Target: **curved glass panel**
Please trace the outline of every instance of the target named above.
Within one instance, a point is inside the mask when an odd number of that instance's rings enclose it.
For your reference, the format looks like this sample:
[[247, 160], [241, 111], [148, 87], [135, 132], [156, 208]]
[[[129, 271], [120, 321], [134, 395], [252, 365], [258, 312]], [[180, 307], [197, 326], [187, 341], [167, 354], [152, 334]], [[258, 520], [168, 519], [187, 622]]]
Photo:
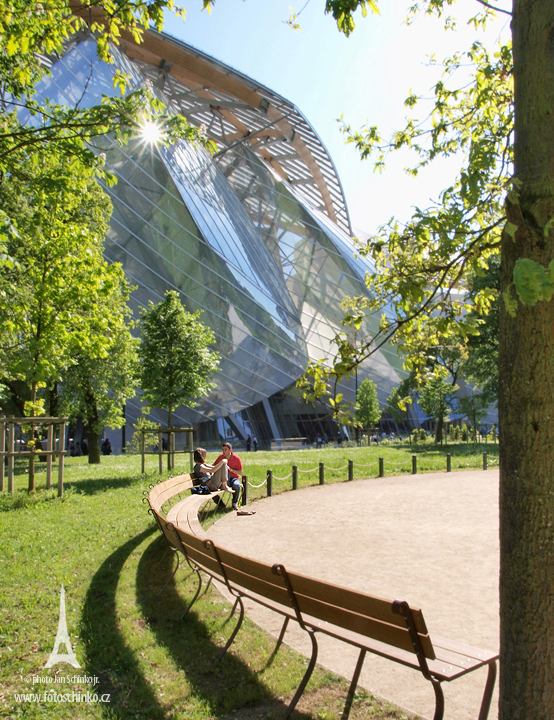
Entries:
[[[341, 303], [345, 297], [366, 294], [365, 273], [373, 268], [367, 258], [357, 257], [351, 239], [322, 213], [308, 204], [297, 187], [280, 179], [280, 175], [240, 141], [214, 159], [203, 150], [184, 142], [156, 150], [135, 139], [123, 148], [107, 137], [95, 141], [95, 150], [106, 154], [106, 163], [119, 180], [115, 187], [106, 189], [113, 202], [113, 215], [106, 245], [106, 258], [121, 263], [135, 289], [130, 302], [137, 313], [150, 302], [158, 302], [169, 288], [178, 290], [188, 311], [202, 310], [201, 321], [213, 330], [222, 360], [214, 391], [193, 409], [179, 408], [175, 411], [175, 423], [192, 423], [227, 417], [227, 427], [239, 434], [247, 429], [239, 413], [264, 426], [268, 437], [301, 435], [318, 424], [323, 429], [322, 410], [307, 407], [295, 385], [309, 361], [328, 357], [335, 334], [343, 331]], [[98, 61], [94, 41], [84, 41], [70, 49], [38, 87], [40, 97], [82, 108], [100, 102], [103, 95], [114, 95], [113, 76], [115, 68]], [[370, 377], [377, 383], [382, 401], [398, 381], [401, 365], [394, 350], [386, 346], [359, 369], [358, 380]], [[139, 66], [114, 48], [116, 67], [130, 76], [134, 88], [146, 82]], [[140, 414], [140, 401], [127, 403], [130, 416]], [[378, 319], [367, 317], [367, 332], [376, 331]], [[351, 396], [355, 391], [354, 380], [342, 389]], [[173, 76], [171, 88], [174, 94], [178, 84]], [[163, 413], [153, 413], [163, 423]]]

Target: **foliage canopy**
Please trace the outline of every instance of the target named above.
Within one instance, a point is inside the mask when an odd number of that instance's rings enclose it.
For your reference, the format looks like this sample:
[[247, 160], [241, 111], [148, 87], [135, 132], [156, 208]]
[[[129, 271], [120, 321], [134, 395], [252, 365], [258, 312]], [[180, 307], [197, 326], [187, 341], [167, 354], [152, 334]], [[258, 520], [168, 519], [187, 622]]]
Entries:
[[140, 383], [144, 399], [151, 405], [168, 411], [168, 426], [171, 427], [172, 413], [175, 407], [182, 405], [194, 408], [197, 398], [207, 394], [214, 385], [210, 380], [218, 367], [220, 357], [218, 353], [209, 349], [215, 338], [213, 332], [199, 321], [200, 312], [188, 313], [182, 305], [178, 293], [174, 291], [168, 291], [163, 301], [157, 304], [150, 304], [142, 313], [140, 345], [138, 351], [140, 362]]

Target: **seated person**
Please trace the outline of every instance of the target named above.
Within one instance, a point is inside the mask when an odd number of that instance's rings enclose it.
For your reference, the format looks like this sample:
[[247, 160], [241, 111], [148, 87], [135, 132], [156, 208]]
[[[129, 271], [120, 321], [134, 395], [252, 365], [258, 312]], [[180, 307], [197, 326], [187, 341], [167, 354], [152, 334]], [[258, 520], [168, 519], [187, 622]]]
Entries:
[[240, 478], [243, 468], [242, 462], [239, 456], [232, 452], [232, 445], [228, 442], [222, 443], [222, 454], [216, 460], [216, 464], [221, 461], [226, 461], [228, 477], [227, 482], [228, 490], [233, 493], [232, 506], [234, 510], [238, 510], [238, 505], [242, 488]]
[[227, 483], [227, 460], [223, 459], [217, 462], [213, 465], [206, 463], [206, 459], [207, 451], [203, 448], [196, 448], [194, 452], [194, 459], [195, 463], [193, 473], [192, 472], [194, 486], [201, 484], [207, 486], [212, 493], [220, 489], [228, 490]]

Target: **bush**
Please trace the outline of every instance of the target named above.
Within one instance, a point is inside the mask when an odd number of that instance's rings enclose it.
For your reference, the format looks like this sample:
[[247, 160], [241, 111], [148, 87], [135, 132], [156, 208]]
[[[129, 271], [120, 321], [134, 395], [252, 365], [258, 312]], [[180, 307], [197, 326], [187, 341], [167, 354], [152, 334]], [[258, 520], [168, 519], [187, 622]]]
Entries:
[[425, 442], [427, 439], [427, 434], [424, 428], [420, 428], [419, 431], [419, 440], [423, 442]]
[[[135, 431], [131, 440], [126, 446], [126, 452], [132, 454], [132, 453], [139, 454], [141, 453], [141, 447], [142, 429], [157, 429], [161, 424], [146, 419], [142, 414], [133, 425]], [[152, 450], [155, 444], [157, 444], [157, 436], [153, 435], [147, 435], [146, 437], [145, 450]]]
[[342, 446], [344, 448], [354, 448], [358, 447], [358, 443], [354, 440], [347, 440], [343, 441]]

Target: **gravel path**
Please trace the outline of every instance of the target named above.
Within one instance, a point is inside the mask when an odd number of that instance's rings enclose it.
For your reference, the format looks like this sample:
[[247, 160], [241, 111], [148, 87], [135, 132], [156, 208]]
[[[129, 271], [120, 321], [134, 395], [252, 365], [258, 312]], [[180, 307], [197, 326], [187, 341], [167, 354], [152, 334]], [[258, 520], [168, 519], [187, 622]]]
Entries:
[[[396, 476], [306, 488], [255, 502], [249, 507], [257, 512], [252, 516], [239, 516], [231, 512], [210, 528], [209, 534], [215, 542], [250, 557], [270, 563], [280, 562], [290, 569], [388, 599], [400, 598], [422, 608], [432, 638], [433, 633], [494, 651], [498, 649], [498, 583], [499, 561], [498, 524], [498, 470]], [[430, 684], [418, 673], [376, 656], [367, 655], [359, 685], [425, 717], [433, 717], [434, 694]], [[477, 716], [486, 677], [485, 668], [444, 686], [446, 720], [474, 720]], [[320, 635], [318, 663], [350, 679], [355, 665], [357, 652], [345, 644]], [[252, 603], [247, 605], [248, 616], [277, 637], [280, 628], [281, 617]], [[309, 656], [311, 644], [294, 622], [285, 635], [285, 642]], [[496, 690], [489, 718], [498, 717]]]

